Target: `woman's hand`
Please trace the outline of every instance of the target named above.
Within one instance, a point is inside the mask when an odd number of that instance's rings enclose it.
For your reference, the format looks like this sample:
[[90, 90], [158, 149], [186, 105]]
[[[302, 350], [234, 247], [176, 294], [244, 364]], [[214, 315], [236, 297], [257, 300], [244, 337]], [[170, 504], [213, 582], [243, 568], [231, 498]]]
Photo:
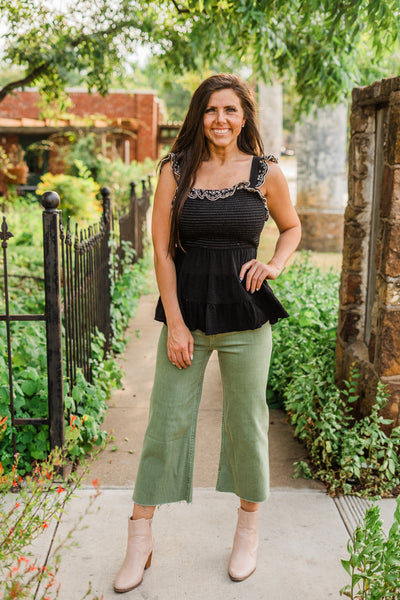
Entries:
[[282, 269], [270, 263], [269, 264], [265, 264], [255, 259], [253, 259], [243, 264], [239, 276], [241, 282], [246, 275], [246, 279], [245, 282], [246, 290], [252, 293], [259, 290], [265, 279], [276, 279], [280, 274]]
[[181, 324], [172, 326], [168, 325], [167, 351], [169, 360], [179, 369], [186, 368], [191, 365], [191, 362], [193, 358], [193, 354], [194, 342], [192, 334], [185, 324], [182, 322]]

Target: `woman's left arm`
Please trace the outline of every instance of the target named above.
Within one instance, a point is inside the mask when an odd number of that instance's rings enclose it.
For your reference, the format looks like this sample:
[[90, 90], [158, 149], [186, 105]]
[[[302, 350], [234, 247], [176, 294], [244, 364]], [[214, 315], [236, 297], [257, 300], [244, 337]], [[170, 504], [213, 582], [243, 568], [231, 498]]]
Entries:
[[239, 276], [242, 280], [246, 275], [246, 289], [251, 292], [258, 291], [265, 279], [276, 279], [283, 269], [287, 261], [296, 249], [300, 241], [301, 235], [301, 224], [291, 201], [287, 182], [279, 166], [275, 163], [270, 162], [267, 176], [263, 185], [260, 189], [267, 199], [269, 211], [279, 230], [280, 234], [271, 260], [266, 264], [254, 259], [243, 264]]

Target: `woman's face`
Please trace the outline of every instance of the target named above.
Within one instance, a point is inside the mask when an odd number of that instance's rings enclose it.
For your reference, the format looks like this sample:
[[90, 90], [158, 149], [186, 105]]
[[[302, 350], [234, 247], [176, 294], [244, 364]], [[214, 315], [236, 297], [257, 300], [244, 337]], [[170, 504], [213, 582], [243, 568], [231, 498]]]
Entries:
[[240, 99], [232, 89], [222, 89], [211, 94], [208, 104], [203, 117], [204, 132], [205, 136], [210, 144], [220, 148], [224, 148], [237, 144], [237, 138], [245, 121]]

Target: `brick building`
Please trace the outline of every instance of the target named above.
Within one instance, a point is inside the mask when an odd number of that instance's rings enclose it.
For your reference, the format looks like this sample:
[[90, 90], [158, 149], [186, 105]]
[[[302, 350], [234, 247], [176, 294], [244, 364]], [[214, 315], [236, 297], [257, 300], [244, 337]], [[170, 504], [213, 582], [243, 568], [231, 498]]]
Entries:
[[[60, 148], [68, 142], [66, 134], [74, 132], [86, 133], [94, 132], [99, 139], [103, 152], [112, 158], [119, 157], [127, 163], [134, 160], [142, 161], [146, 158], [157, 159], [159, 152], [159, 133], [162, 117], [159, 100], [154, 91], [114, 91], [103, 97], [97, 94], [78, 89], [67, 91], [72, 105], [68, 109], [68, 115], [49, 119], [41, 118], [40, 96], [37, 90], [21, 91], [7, 97], [0, 103], [0, 144], [5, 150], [14, 167], [10, 169], [20, 180], [12, 179], [13, 183], [25, 183], [34, 187], [43, 173], [47, 171], [57, 173], [63, 170]], [[0, 172], [0, 190], [4, 192], [7, 185], [7, 180]]]

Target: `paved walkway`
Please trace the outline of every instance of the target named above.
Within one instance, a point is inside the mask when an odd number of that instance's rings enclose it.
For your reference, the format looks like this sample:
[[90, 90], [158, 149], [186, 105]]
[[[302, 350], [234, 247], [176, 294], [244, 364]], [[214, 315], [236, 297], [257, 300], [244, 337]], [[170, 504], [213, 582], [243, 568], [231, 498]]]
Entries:
[[[364, 505], [349, 508], [345, 503], [338, 507], [317, 482], [293, 478], [293, 462], [304, 457], [304, 449], [295, 439], [282, 411], [271, 411], [270, 426], [271, 496], [260, 512], [260, 542], [258, 566], [254, 575], [244, 582], [233, 584], [226, 573], [236, 520], [237, 499], [234, 495], [216, 493], [214, 489], [218, 462], [221, 416], [221, 387], [216, 356], [212, 356], [207, 372], [199, 418], [194, 480], [194, 502], [190, 505], [182, 503], [162, 507], [155, 512], [154, 527], [156, 542], [151, 568], [146, 572], [142, 585], [123, 596], [128, 599], [165, 600], [262, 600], [314, 600], [339, 599], [339, 589], [349, 582], [339, 560], [347, 557], [348, 528]], [[159, 325], [152, 320], [156, 297], [147, 295], [141, 299], [137, 316], [131, 323], [130, 332], [131, 338], [121, 362], [125, 371], [124, 388], [113, 395], [105, 421], [105, 429], [113, 430], [115, 439], [93, 465], [87, 485], [77, 493], [54, 536], [56, 541], [63, 538], [84, 512], [93, 490], [90, 481], [97, 477], [103, 491], [82, 523], [85, 528], [76, 535], [79, 545], [61, 551], [61, 566], [58, 576], [61, 585], [60, 600], [78, 600], [84, 596], [90, 580], [92, 587], [91, 599], [97, 594], [107, 600], [122, 597], [112, 591], [113, 577], [118, 569], [125, 551], [127, 519], [131, 509], [131, 496], [147, 419]], [[395, 506], [394, 499], [381, 502], [385, 522], [389, 528]], [[52, 532], [48, 532], [40, 547], [43, 553], [48, 551]]]

